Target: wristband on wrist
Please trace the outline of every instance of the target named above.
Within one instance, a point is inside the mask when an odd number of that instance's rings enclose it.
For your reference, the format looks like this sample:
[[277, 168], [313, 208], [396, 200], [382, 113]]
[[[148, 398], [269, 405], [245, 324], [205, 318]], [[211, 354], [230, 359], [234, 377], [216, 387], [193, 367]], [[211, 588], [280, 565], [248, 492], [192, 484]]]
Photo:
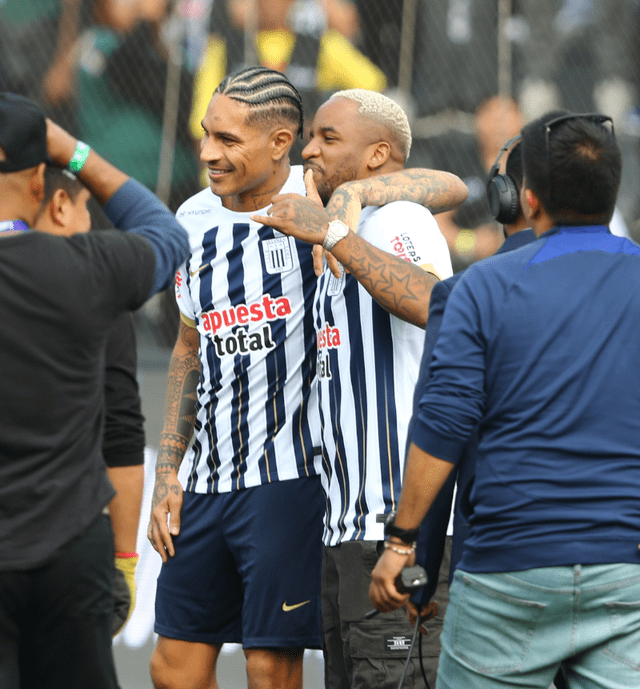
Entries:
[[69, 162], [68, 167], [74, 174], [78, 174], [82, 170], [91, 149], [89, 145], [81, 141], [78, 141], [73, 156]]
[[403, 529], [395, 525], [395, 512], [390, 512], [385, 522], [384, 533], [385, 537], [393, 536], [399, 539], [404, 543], [408, 545], [411, 545], [417, 541], [419, 533], [419, 528], [411, 529]]
[[403, 548], [396, 546], [392, 543], [388, 541], [384, 541], [384, 548], [389, 550], [400, 555], [407, 556], [411, 555], [415, 549], [415, 544], [412, 544], [411, 547]]
[[116, 552], [114, 557], [121, 558], [134, 558], [139, 557], [139, 554], [135, 552], [126, 553]]

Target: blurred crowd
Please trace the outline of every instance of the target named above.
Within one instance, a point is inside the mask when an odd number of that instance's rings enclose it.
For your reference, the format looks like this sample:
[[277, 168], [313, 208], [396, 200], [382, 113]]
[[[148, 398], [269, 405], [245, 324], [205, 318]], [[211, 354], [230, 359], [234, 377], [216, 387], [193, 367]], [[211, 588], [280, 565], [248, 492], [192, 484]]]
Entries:
[[[308, 121], [320, 102], [337, 89], [359, 87], [385, 92], [400, 102], [411, 119], [415, 142], [409, 164], [451, 171], [460, 176], [470, 189], [469, 200], [455, 213], [437, 218], [451, 250], [456, 270], [494, 252], [503, 237], [486, 204], [486, 175], [502, 143], [536, 115], [558, 106], [577, 112], [600, 111], [614, 116], [618, 137], [627, 142], [618, 218], [634, 238], [640, 209], [633, 181], [638, 170], [637, 136], [640, 130], [638, 50], [634, 35], [640, 20], [640, 3], [636, 0], [522, 0], [483, 2], [476, 0], [145, 0], [0, 0], [0, 89], [33, 97], [58, 122], [93, 147], [106, 152], [117, 165], [157, 193], [173, 209], [202, 186], [198, 152], [201, 119], [211, 94], [223, 75], [243, 65], [260, 63], [286, 73], [302, 94]], [[294, 150], [294, 163], [302, 148], [301, 141]]]

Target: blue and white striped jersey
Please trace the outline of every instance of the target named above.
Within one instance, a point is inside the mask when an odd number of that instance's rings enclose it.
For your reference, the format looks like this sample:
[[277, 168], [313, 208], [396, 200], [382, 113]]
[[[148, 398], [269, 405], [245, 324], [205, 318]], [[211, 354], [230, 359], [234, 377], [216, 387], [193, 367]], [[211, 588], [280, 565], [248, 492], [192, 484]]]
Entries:
[[[253, 486], [319, 474], [319, 459], [314, 459], [314, 448], [320, 444], [315, 377], [315, 334], [312, 317], [312, 306], [317, 280], [313, 270], [311, 246], [250, 220], [252, 214], [228, 211], [208, 188], [186, 201], [176, 214], [190, 237], [191, 255], [176, 275], [176, 298], [183, 319], [197, 328], [200, 340], [201, 377], [197, 392], [197, 412], [193, 444], [185, 457], [188, 471], [185, 490], [201, 493], [222, 493]], [[280, 193], [305, 193], [301, 166], [295, 166]], [[266, 209], [254, 213], [266, 215]]]
[[[424, 330], [396, 318], [379, 306], [353, 276], [347, 274], [337, 279], [326, 269], [319, 282], [314, 305], [314, 316], [317, 332], [317, 363], [323, 447], [322, 480], [328, 499], [324, 536], [324, 545], [336, 545], [342, 541], [383, 539], [383, 526], [376, 518], [395, 509], [400, 493], [408, 423], [412, 414], [413, 393], [418, 374], [424, 340]], [[358, 233], [377, 247], [413, 262], [443, 278], [452, 275], [451, 260], [446, 242], [430, 212], [416, 203], [396, 202], [380, 208], [367, 207], [362, 212]]]

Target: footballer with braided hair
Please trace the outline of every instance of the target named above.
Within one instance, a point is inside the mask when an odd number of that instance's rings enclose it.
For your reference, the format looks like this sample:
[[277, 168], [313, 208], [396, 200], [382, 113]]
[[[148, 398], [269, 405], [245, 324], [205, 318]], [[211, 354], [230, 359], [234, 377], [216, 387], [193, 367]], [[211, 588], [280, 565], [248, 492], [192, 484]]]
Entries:
[[176, 214], [190, 237], [191, 255], [176, 274], [176, 295], [182, 321], [170, 364], [164, 422], [157, 462], [149, 539], [164, 560], [157, 586], [155, 631], [160, 635], [151, 660], [151, 675], [155, 688], [214, 689], [217, 658], [223, 643], [241, 643], [246, 657], [249, 686], [296, 689], [302, 685], [302, 663], [304, 647], [320, 647], [320, 587], [322, 519], [324, 503], [315, 448], [320, 444], [313, 383], [315, 372], [315, 332], [310, 315], [316, 281], [309, 246], [249, 219], [251, 212], [265, 209], [278, 191], [305, 192], [302, 168], [289, 165], [289, 151], [303, 124], [302, 100], [285, 75], [264, 67], [249, 67], [226, 76], [214, 92], [202, 121], [201, 159], [206, 167], [209, 186], [186, 201]]

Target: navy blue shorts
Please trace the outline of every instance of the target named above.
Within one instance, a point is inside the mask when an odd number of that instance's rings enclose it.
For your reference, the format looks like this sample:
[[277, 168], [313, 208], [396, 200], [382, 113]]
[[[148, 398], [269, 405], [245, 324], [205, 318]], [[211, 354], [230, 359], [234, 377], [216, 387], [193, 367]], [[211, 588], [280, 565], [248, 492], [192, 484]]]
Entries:
[[239, 643], [245, 648], [301, 647], [319, 648], [321, 644], [320, 593], [322, 541], [322, 522], [325, 504], [319, 476], [278, 482], [222, 494], [184, 493], [180, 534], [174, 538], [175, 556], [163, 564], [157, 583], [155, 632], [165, 637], [208, 644]]

